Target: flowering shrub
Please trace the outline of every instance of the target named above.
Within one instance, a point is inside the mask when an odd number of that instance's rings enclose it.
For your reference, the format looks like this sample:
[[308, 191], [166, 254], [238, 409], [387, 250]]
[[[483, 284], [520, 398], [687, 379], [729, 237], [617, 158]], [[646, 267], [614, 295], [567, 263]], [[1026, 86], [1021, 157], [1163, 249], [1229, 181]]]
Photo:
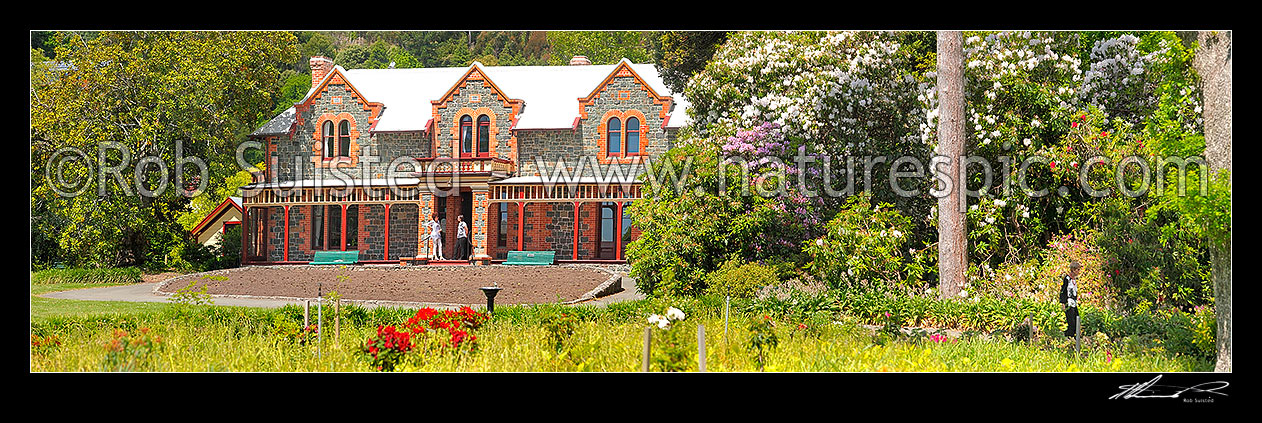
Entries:
[[114, 330], [112, 339], [104, 344], [106, 353], [102, 365], [103, 371], [131, 371], [149, 368], [149, 359], [152, 353], [160, 349], [162, 345], [161, 337], [154, 335], [148, 327], [141, 327], [138, 333], [133, 334], [121, 329]]
[[[840, 196], [813, 195], [828, 192], [853, 193], [854, 168], [830, 159], [844, 156], [912, 154], [927, 158], [930, 147], [917, 141], [915, 131], [923, 117], [915, 97], [921, 86], [916, 74], [917, 54], [900, 42], [905, 36], [895, 33], [754, 32], [733, 34], [702, 71], [691, 80], [686, 90], [695, 122], [664, 158], [654, 161], [653, 174], [663, 174], [665, 163], [691, 163], [689, 175], [678, 191], [655, 189], [655, 195], [632, 206], [633, 223], [643, 234], [630, 246], [628, 255], [642, 292], [693, 295], [703, 292], [705, 275], [730, 259], [799, 265], [804, 262], [801, 242], [819, 237], [828, 218], [839, 208]], [[925, 198], [901, 199], [894, 196], [886, 184], [873, 184], [876, 197], [929, 209]], [[922, 180], [905, 181], [904, 190], [926, 185]], [[800, 155], [810, 160], [804, 165], [794, 160]]]
[[661, 371], [674, 372], [686, 370], [692, 360], [692, 348], [688, 341], [689, 337], [675, 324], [682, 321], [687, 317], [682, 311], [674, 307], [669, 307], [663, 315], [653, 314], [648, 317], [648, 323], [657, 329], [658, 336], [654, 337], [651, 361], [654, 366]]
[[454, 349], [458, 349], [463, 345], [470, 350], [476, 349], [477, 337], [468, 331], [479, 328], [490, 317], [486, 314], [478, 312], [467, 306], [458, 310], [445, 310], [440, 312], [432, 308], [427, 307], [418, 310], [416, 314], [407, 320], [404, 326], [408, 331], [414, 334], [423, 334], [430, 330], [442, 329], [448, 333], [444, 346]]
[[706, 292], [720, 296], [731, 296], [735, 298], [752, 298], [759, 289], [775, 285], [781, 282], [774, 268], [758, 263], [743, 262], [736, 260], [725, 262], [719, 269], [706, 275]]
[[362, 352], [366, 353], [369, 357], [373, 368], [379, 371], [393, 371], [395, 367], [403, 361], [409, 351], [413, 349], [411, 334], [406, 331], [399, 331], [393, 326], [378, 326], [376, 335], [370, 338], [362, 347]]
[[904, 216], [888, 204], [871, 205], [870, 196], [858, 195], [847, 199], [845, 208], [841, 211], [827, 224], [825, 236], [804, 243], [804, 250], [810, 259], [806, 267], [813, 274], [834, 288], [853, 287], [876, 288], [901, 288], [919, 284], [920, 279], [934, 266], [930, 262], [933, 252], [925, 248], [918, 250], [911, 247], [912, 220]]
[[54, 335], [40, 336], [33, 333], [31, 335], [31, 345], [32, 353], [37, 354], [46, 354], [56, 348], [61, 344], [59, 338]]
[[562, 352], [566, 343], [574, 333], [577, 328], [579, 321], [572, 313], [558, 312], [553, 312], [544, 317], [542, 323], [544, 329], [548, 334], [547, 338], [550, 346], [558, 353]]

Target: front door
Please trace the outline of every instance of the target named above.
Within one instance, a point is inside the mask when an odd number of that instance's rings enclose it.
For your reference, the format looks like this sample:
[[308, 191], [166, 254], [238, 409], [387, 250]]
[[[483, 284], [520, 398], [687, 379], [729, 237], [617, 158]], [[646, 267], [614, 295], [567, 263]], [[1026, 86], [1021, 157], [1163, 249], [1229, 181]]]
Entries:
[[616, 258], [616, 236], [617, 210], [614, 203], [601, 203], [600, 210], [600, 223], [598, 239], [597, 259], [606, 260], [612, 260]]

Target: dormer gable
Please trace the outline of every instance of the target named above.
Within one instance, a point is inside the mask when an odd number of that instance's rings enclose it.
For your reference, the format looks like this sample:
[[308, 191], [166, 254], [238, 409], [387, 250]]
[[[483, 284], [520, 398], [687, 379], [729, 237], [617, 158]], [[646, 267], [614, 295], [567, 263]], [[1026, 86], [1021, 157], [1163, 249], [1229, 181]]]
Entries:
[[[336, 66], [324, 76], [323, 80], [313, 86], [312, 90], [308, 93], [306, 97], [295, 104], [295, 109], [304, 112], [309, 112], [316, 100], [328, 95], [329, 86], [343, 86], [346, 91], [351, 94], [349, 99], [341, 98], [335, 98], [331, 101], [336, 104], [345, 104], [350, 101], [358, 103], [364, 111], [369, 112], [369, 131], [373, 127], [385, 108], [384, 103], [368, 101], [354, 86], [344, 74], [344, 69], [340, 66]], [[303, 113], [297, 113], [299, 127], [303, 124], [302, 119]]]
[[[440, 98], [431, 101], [432, 116], [429, 124], [433, 132], [432, 149], [435, 157], [452, 157], [469, 156], [462, 151], [460, 119], [467, 117], [479, 132], [471, 135], [475, 142], [482, 142], [483, 135], [489, 138], [485, 144], [488, 150], [484, 153], [474, 152], [473, 156], [485, 155], [515, 161], [518, 155], [516, 139], [513, 131], [525, 106], [524, 100], [511, 98], [488, 76], [480, 63], [474, 62]], [[481, 116], [487, 116], [486, 133], [482, 134]]]
[[[611, 82], [620, 77], [631, 77], [645, 94], [660, 108], [657, 112], [662, 121], [662, 128], [666, 127], [673, 104], [673, 97], [660, 95], [629, 65], [633, 64], [624, 57], [619, 63], [587, 96], [578, 98], [579, 108], [579, 118], [575, 120], [575, 128], [581, 120], [589, 119], [587, 108], [593, 105], [595, 101]], [[615, 95], [631, 95], [630, 91], [625, 93], [620, 92]], [[644, 111], [651, 113], [653, 111]]]

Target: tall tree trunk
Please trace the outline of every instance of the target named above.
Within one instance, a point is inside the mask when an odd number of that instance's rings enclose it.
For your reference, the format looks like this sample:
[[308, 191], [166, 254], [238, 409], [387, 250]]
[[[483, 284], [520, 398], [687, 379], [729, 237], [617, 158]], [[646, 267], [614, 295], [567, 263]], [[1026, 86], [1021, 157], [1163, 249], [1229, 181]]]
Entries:
[[938, 213], [940, 298], [956, 297], [965, 282], [967, 269], [967, 249], [966, 226], [964, 211], [965, 205], [962, 196], [965, 181], [959, 177], [962, 157], [965, 151], [965, 115], [963, 51], [962, 46], [962, 33], [958, 31], [937, 31], [937, 81], [939, 106], [938, 125], [938, 154], [948, 158], [944, 171], [949, 175], [950, 186], [938, 200]]
[[[1198, 35], [1198, 48], [1194, 61], [1194, 66], [1201, 77], [1204, 110], [1203, 115], [1206, 147], [1205, 155], [1211, 171], [1231, 170], [1231, 146], [1232, 142], [1231, 123], [1232, 106], [1231, 33], [1218, 31], [1200, 31]], [[1210, 253], [1215, 296], [1215, 311], [1217, 322], [1217, 360], [1214, 371], [1225, 372], [1231, 371], [1231, 238], [1229, 234], [1224, 242], [1211, 242]]]

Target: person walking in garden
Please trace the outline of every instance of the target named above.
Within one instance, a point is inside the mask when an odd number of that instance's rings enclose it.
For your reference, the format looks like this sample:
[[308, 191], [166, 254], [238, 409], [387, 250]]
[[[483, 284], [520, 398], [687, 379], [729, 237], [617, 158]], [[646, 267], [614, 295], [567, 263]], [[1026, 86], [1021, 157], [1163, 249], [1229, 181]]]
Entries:
[[430, 231], [430, 237], [433, 242], [433, 251], [432, 255], [435, 260], [445, 260], [443, 253], [443, 244], [441, 234], [441, 223], [439, 222], [437, 214], [433, 214], [431, 220], [428, 224]]
[[1068, 337], [1073, 337], [1077, 335], [1076, 330], [1078, 315], [1078, 307], [1076, 278], [1081, 266], [1077, 261], [1071, 262], [1068, 274], [1062, 276], [1063, 281], [1059, 298], [1066, 316], [1067, 328], [1064, 334]]
[[468, 260], [470, 255], [470, 243], [468, 237], [468, 228], [467, 224], [464, 220], [462, 215], [458, 215], [457, 239], [456, 248], [457, 246], [456, 257], [459, 260]]

